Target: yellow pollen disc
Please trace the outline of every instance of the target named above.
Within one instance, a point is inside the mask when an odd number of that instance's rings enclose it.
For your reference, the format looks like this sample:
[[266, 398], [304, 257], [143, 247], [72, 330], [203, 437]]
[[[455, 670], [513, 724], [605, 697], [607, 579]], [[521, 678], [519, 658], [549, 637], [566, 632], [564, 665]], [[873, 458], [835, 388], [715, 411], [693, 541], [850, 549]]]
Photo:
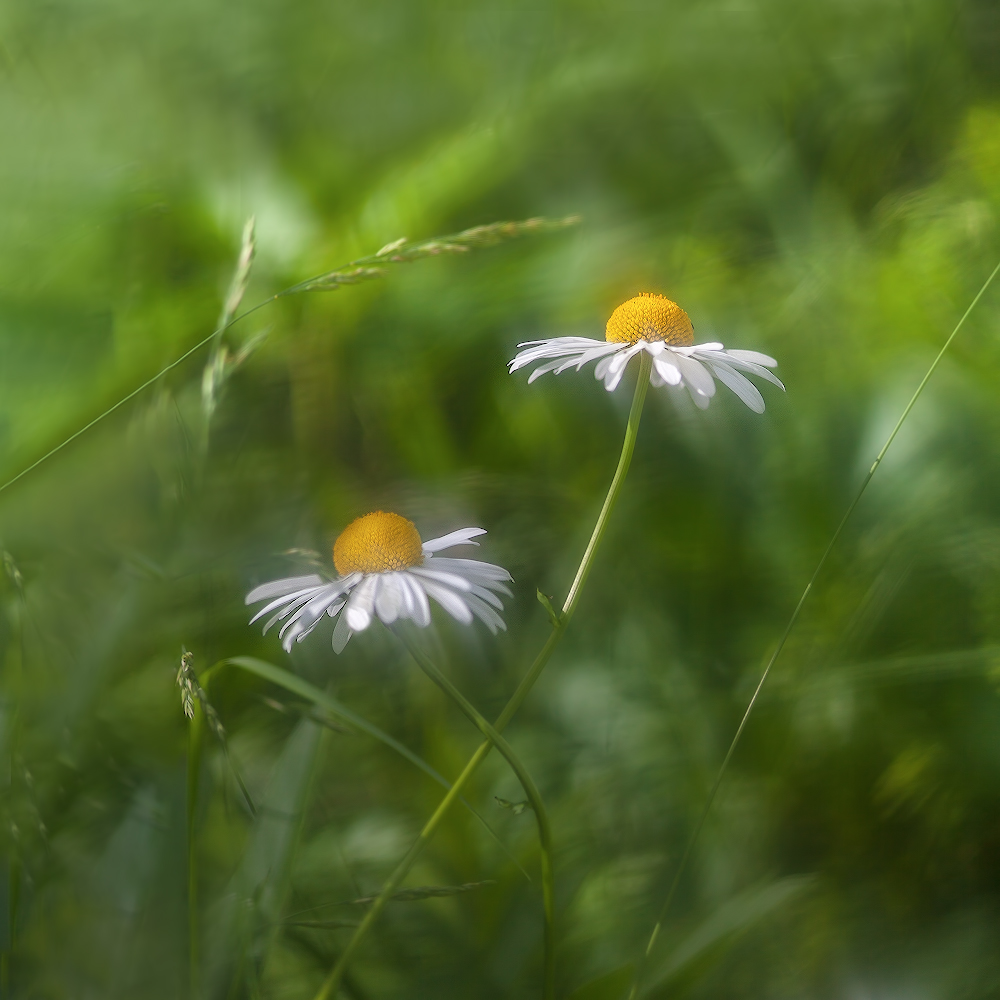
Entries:
[[608, 320], [606, 330], [606, 341], [612, 343], [636, 344], [640, 339], [649, 342], [662, 341], [672, 346], [692, 346], [694, 342], [693, 326], [687, 313], [674, 302], [659, 294], [643, 293], [619, 305]]
[[355, 572], [377, 573], [403, 569], [420, 564], [423, 560], [421, 539], [415, 525], [407, 519], [394, 513], [378, 511], [360, 517], [347, 526], [336, 540], [333, 549], [334, 565], [342, 577]]

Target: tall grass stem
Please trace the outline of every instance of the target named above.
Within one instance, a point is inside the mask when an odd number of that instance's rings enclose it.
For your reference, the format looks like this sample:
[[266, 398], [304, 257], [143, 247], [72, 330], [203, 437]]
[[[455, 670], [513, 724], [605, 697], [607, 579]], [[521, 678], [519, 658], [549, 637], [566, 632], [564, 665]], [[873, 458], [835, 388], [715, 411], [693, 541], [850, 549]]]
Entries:
[[200, 973], [197, 847], [196, 842], [196, 823], [204, 712], [199, 700], [194, 699], [193, 714], [189, 722], [189, 732], [186, 789], [187, 864], [189, 963], [190, 997], [195, 1000], [200, 996]]
[[718, 772], [694, 830], [687, 844], [645, 949], [637, 966], [628, 1000], [636, 1000], [644, 969], [661, 930], [663, 922], [675, 895], [682, 875], [685, 870], [709, 814], [730, 762], [765, 683], [773, 667], [798, 619], [804, 605], [840, 536], [902, 426], [960, 330], [1000, 271], [999, 262], [983, 284], [951, 332], [912, 395], [872, 464], [853, 499], [840, 521], [799, 599], [754, 691]]

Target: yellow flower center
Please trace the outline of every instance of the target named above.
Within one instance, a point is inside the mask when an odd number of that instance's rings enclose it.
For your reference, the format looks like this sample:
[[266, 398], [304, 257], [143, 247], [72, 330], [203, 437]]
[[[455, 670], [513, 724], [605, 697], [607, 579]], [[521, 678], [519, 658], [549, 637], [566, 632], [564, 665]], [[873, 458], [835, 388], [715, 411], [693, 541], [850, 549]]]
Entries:
[[359, 517], [346, 527], [335, 542], [333, 550], [334, 563], [338, 573], [344, 576], [354, 572], [377, 573], [403, 569], [420, 564], [423, 560], [421, 539], [415, 525], [407, 519], [394, 513], [379, 511]]
[[663, 341], [672, 346], [692, 346], [694, 342], [693, 326], [687, 313], [674, 302], [659, 294], [643, 293], [619, 305], [608, 320], [606, 330], [606, 341], [612, 343], [636, 344], [640, 339], [648, 342]]

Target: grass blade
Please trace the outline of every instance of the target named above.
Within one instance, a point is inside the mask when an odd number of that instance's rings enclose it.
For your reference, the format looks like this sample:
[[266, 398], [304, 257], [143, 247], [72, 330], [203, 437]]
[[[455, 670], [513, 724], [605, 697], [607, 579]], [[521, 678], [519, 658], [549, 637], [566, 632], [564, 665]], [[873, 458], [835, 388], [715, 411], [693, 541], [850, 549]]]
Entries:
[[[301, 697], [394, 750], [444, 788], [449, 790], [452, 786], [443, 775], [403, 744], [331, 696], [300, 677], [271, 663], [252, 657], [240, 656], [226, 659], [215, 665], [202, 675], [202, 683], [207, 686], [210, 674], [222, 666], [229, 665], [237, 667], [271, 682]], [[530, 882], [530, 877], [490, 825], [463, 796], [460, 801], [479, 821], [505, 854]]]

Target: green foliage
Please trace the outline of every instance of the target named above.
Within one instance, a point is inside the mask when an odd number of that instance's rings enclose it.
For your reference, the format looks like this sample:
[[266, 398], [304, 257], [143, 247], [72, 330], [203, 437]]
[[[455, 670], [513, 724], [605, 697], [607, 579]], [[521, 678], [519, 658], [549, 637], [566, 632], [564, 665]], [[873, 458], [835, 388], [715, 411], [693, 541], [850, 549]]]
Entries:
[[[205, 345], [0, 495], [0, 738], [5, 761], [0, 798], [0, 993], [13, 997], [190, 997], [186, 799], [191, 794], [197, 911], [197, 982], [203, 998], [312, 997], [364, 911], [480, 738], [378, 627], [335, 656], [322, 629], [288, 655], [248, 622], [242, 596], [259, 581], [329, 566], [331, 541], [353, 516], [384, 507], [412, 518], [424, 536], [480, 523], [483, 557], [507, 566], [517, 582], [500, 638], [435, 617], [436, 659], [487, 719], [495, 718], [553, 625], [614, 469], [628, 407], [628, 387], [608, 396], [585, 370], [528, 384], [504, 369], [518, 342], [556, 335], [600, 336], [612, 308], [637, 290], [660, 290], [687, 308], [700, 338], [773, 354], [789, 393], [770, 392], [761, 418], [721, 394], [704, 413], [651, 389], [632, 467], [577, 613], [544, 676], [506, 733], [548, 803], [555, 845], [559, 996], [622, 998], [728, 743], [792, 606], [901, 408], [1000, 253], [1000, 82], [995, 69], [996, 11], [987, 1], [666, 3], [635, 12], [610, 4], [268, 3], [11, 0], [0, 9], [0, 483], [5, 483], [200, 342]], [[778, 661], [664, 924], [645, 981], [657, 997], [898, 995], [990, 997], [997, 993], [1000, 580], [1000, 292], [982, 300], [888, 454]], [[494, 753], [366, 942], [342, 990], [349, 998], [538, 996], [543, 957], [538, 843], [515, 778]], [[218, 723], [193, 747], [175, 681], [183, 648]], [[504, 234], [494, 220], [582, 217], [577, 226]], [[336, 292], [275, 296], [320, 274]], [[220, 316], [270, 303], [216, 336]], [[198, 725], [206, 701], [188, 687]]]

